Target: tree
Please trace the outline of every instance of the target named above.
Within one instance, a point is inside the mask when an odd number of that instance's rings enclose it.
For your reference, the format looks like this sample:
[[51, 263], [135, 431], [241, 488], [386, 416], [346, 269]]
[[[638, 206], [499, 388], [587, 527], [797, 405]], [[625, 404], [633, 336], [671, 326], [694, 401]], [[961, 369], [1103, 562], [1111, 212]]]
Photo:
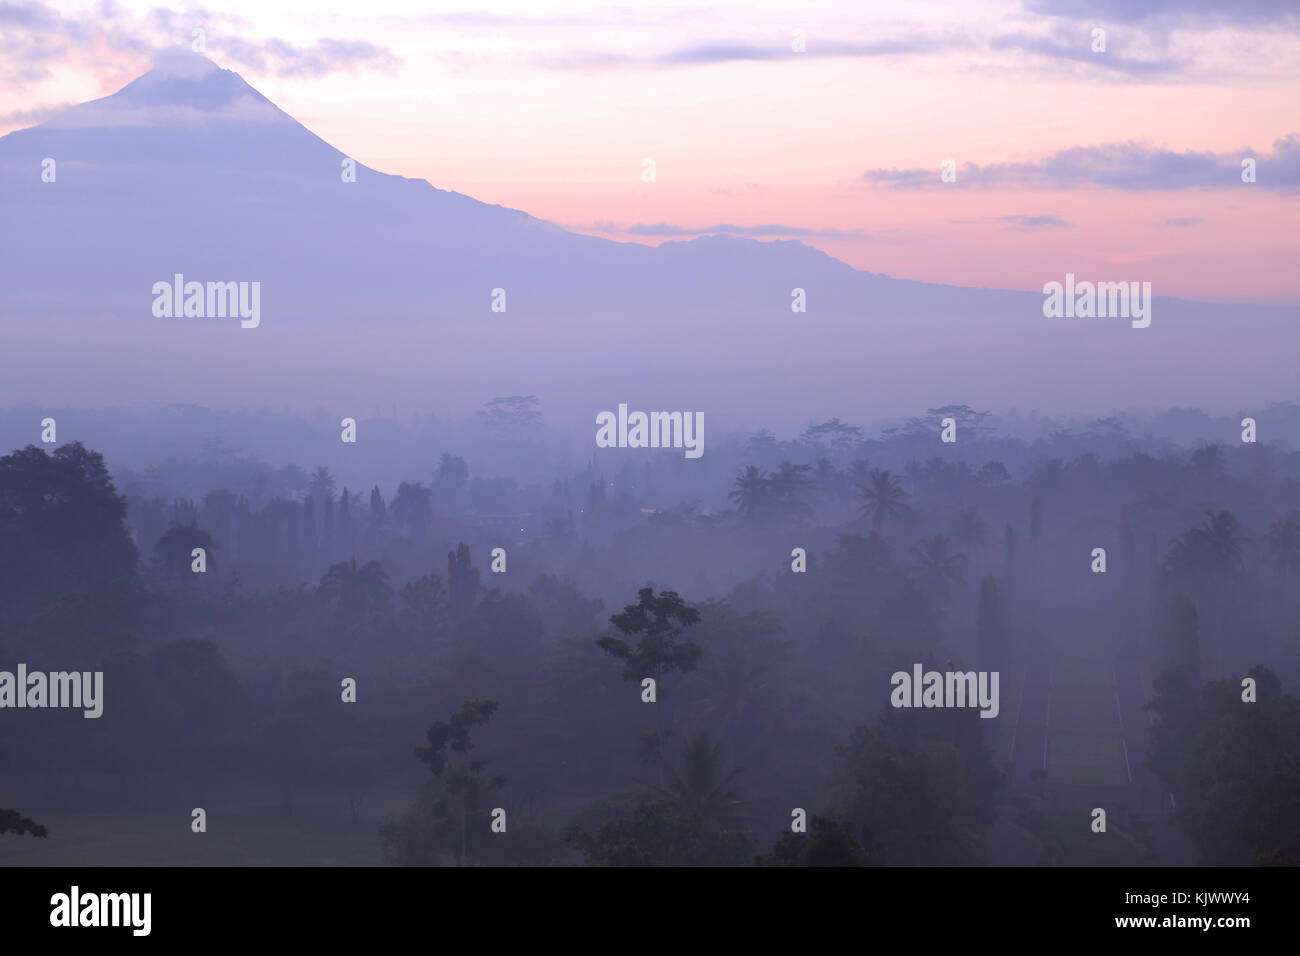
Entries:
[[961, 512], [957, 519], [954, 529], [954, 536], [965, 545], [973, 548], [979, 552], [983, 552], [989, 543], [991, 536], [991, 530], [988, 524], [984, 520], [975, 506], [969, 506]]
[[345, 487], [340, 498], [337, 518], [338, 540], [344, 550], [352, 546], [351, 496]]
[[469, 470], [465, 459], [445, 452], [441, 455], [434, 479], [434, 491], [440, 507], [447, 510], [461, 507], [469, 483]]
[[1216, 512], [1206, 511], [1206, 521], [1172, 541], [1165, 561], [1166, 569], [1192, 591], [1215, 582], [1234, 579], [1240, 571], [1242, 562], [1242, 540], [1239, 534], [1240, 524], [1231, 512], [1224, 510]]
[[[947, 405], [927, 410], [927, 415], [934, 419], [952, 418], [966, 441], [985, 436], [992, 430], [982, 424], [990, 413], [986, 411], [976, 411], [966, 404], [959, 405]], [[927, 427], [931, 426], [931, 422], [925, 422]]]
[[897, 710], [885, 704], [878, 725], [857, 727], [846, 744], [836, 748], [836, 770], [842, 799], [837, 817], [859, 826], [870, 826], [888, 861], [913, 865], [955, 865], [977, 863], [983, 859], [982, 835], [997, 819], [996, 797], [1004, 781], [983, 744], [979, 714], [972, 709]]
[[431, 491], [422, 484], [402, 482], [398, 487], [396, 496], [391, 504], [391, 514], [394, 524], [406, 529], [411, 536], [418, 538], [423, 537], [432, 520]]
[[638, 637], [635, 646], [620, 638], [605, 635], [597, 640], [597, 645], [615, 657], [624, 661], [623, 679], [638, 682], [648, 676], [653, 677], [675, 671], [685, 673], [695, 669], [703, 651], [695, 642], [678, 640], [684, 630], [700, 620], [699, 611], [685, 602], [675, 591], [661, 591], [657, 597], [651, 587], [639, 589], [637, 605], [626, 605], [623, 611], [611, 616], [610, 620], [623, 635]]
[[777, 730], [776, 726], [762, 723], [763, 718], [776, 719], [782, 686], [775, 671], [786, 662], [794, 641], [782, 641], [782, 626], [776, 619], [763, 612], [738, 612], [728, 601], [710, 600], [702, 608], [702, 619], [693, 634], [709, 646], [709, 655], [692, 678], [691, 719], [711, 727], [733, 740]]
[[0, 835], [11, 833], [18, 835], [28, 834], [40, 838], [47, 837], [48, 833], [47, 828], [37, 823], [33, 820], [22, 816], [18, 811], [0, 808]]
[[776, 844], [770, 855], [756, 861], [759, 866], [794, 867], [857, 867], [879, 865], [882, 861], [879, 847], [875, 844], [872, 832], [868, 827], [861, 827], [862, 840], [855, 838], [853, 825], [815, 814], [809, 821], [807, 833], [786, 832]]
[[212, 530], [217, 541], [229, 545], [232, 540], [232, 525], [238, 500], [234, 494], [224, 489], [215, 489], [204, 496], [201, 507], [202, 525]]
[[369, 613], [386, 607], [392, 594], [387, 581], [387, 575], [380, 564], [373, 560], [361, 566], [354, 556], [347, 562], [340, 562], [331, 566], [321, 578], [317, 592], [329, 607], [344, 614], [348, 618], [355, 620]]
[[445, 623], [448, 601], [447, 593], [440, 577], [436, 575], [426, 575], [405, 585], [401, 591], [402, 610], [401, 614], [404, 626], [410, 632], [418, 635], [424, 641], [432, 640], [441, 630]]
[[1214, 661], [1220, 657], [1227, 640], [1229, 601], [1239, 582], [1243, 557], [1243, 541], [1238, 520], [1230, 511], [1223, 510], [1215, 512], [1207, 511], [1205, 521], [1172, 541], [1165, 558], [1166, 581], [1171, 582], [1185, 594], [1195, 607], [1202, 628], [1208, 637], [1205, 648], [1207, 660]]
[[1300, 571], [1300, 512], [1292, 511], [1284, 518], [1274, 522], [1266, 536], [1270, 558], [1276, 571], [1283, 576], [1293, 575]]
[[506, 778], [501, 776], [485, 777], [486, 762], [470, 760], [467, 755], [474, 749], [469, 733], [473, 727], [486, 725], [498, 708], [495, 701], [474, 699], [466, 702], [447, 720], [435, 721], [426, 732], [426, 745], [416, 749], [416, 755], [442, 783], [446, 794], [460, 805], [460, 847], [457, 861], [460, 866], [472, 865], [478, 830], [470, 830], [468, 820], [479, 820], [480, 798], [505, 786]]
[[964, 573], [968, 558], [963, 554], [950, 552], [950, 539], [940, 533], [922, 540], [912, 551], [917, 563], [912, 569], [921, 584], [931, 595], [936, 597], [940, 605], [945, 605], [951, 600], [951, 585], [965, 583]]
[[542, 420], [538, 399], [534, 395], [518, 396], [496, 397], [484, 403], [483, 408], [476, 412], [476, 418], [490, 428], [506, 433], [535, 430], [541, 426]]
[[103, 456], [73, 442], [48, 453], [34, 444], [0, 458], [0, 601], [25, 602], [55, 597], [64, 602], [74, 595], [107, 588], [125, 590], [137, 579], [139, 555], [124, 526], [128, 508], [111, 481]]
[[980, 586], [977, 613], [977, 636], [980, 663], [983, 668], [989, 670], [1002, 670], [1006, 665], [1008, 647], [1004, 603], [999, 592], [997, 579], [992, 575], [987, 575], [982, 581]]
[[372, 531], [377, 532], [387, 524], [387, 512], [383, 498], [377, 485], [372, 490], [369, 501], [369, 524]]
[[1248, 674], [1256, 683], [1256, 701], [1243, 702], [1241, 681], [1236, 676], [1200, 686], [1189, 671], [1166, 671], [1155, 679], [1153, 697], [1147, 706], [1153, 717], [1147, 761], [1165, 789], [1176, 797], [1175, 823], [1195, 842], [1208, 865], [1300, 865], [1300, 707], [1300, 699], [1282, 692], [1281, 682], [1269, 668], [1255, 667]]
[[698, 815], [685, 812], [672, 800], [639, 796], [619, 807], [614, 800], [607, 801], [587, 813], [605, 818], [593, 827], [584, 827], [581, 821], [571, 824], [565, 831], [566, 840], [584, 854], [590, 866], [740, 866], [752, 860], [752, 834], [746, 831], [717, 830], [707, 825]]
[[813, 467], [806, 465], [795, 465], [785, 460], [769, 480], [770, 497], [775, 511], [782, 518], [788, 520], [803, 517], [811, 512], [804, 499], [813, 486], [813, 480], [809, 475]]
[[[667, 691], [662, 685], [662, 677], [671, 672], [686, 673], [695, 669], [702, 655], [702, 648], [692, 641], [680, 639], [683, 631], [700, 621], [699, 611], [687, 603], [674, 591], [662, 591], [656, 596], [652, 587], [639, 589], [637, 605], [626, 605], [623, 611], [611, 616], [610, 621], [626, 638], [636, 637], [635, 645], [624, 639], [608, 635], [600, 637], [596, 642], [598, 646], [625, 664], [622, 674], [623, 680], [638, 683], [647, 677], [655, 680], [657, 697], [663, 697]], [[667, 728], [662, 726], [653, 735], [660, 771], [660, 786], [664, 786], [664, 748]]]
[[1011, 475], [1003, 464], [997, 461], [989, 461], [984, 464], [976, 475], [978, 481], [985, 485], [997, 485], [1011, 480]]
[[707, 732], [699, 732], [690, 738], [683, 749], [678, 767], [672, 770], [668, 788], [661, 792], [677, 802], [684, 813], [696, 816], [707, 825], [723, 829], [734, 829], [742, 821], [741, 802], [734, 783], [743, 771], [739, 767], [723, 772], [722, 745], [711, 742]]
[[313, 497], [305, 497], [301, 504], [303, 515], [303, 545], [306, 553], [309, 557], [316, 551], [319, 541], [316, 518], [316, 503]]
[[873, 520], [877, 533], [882, 532], [886, 518], [895, 518], [902, 515], [906, 510], [906, 501], [910, 495], [903, 489], [899, 480], [888, 471], [877, 468], [871, 471], [870, 483], [860, 487], [859, 494], [864, 502], [862, 516]]
[[819, 446], [825, 446], [835, 449], [846, 449], [852, 447], [861, 440], [862, 430], [860, 426], [850, 426], [842, 423], [837, 417], [807, 428], [800, 437], [800, 441]]
[[210, 534], [192, 523], [184, 525], [173, 523], [154, 545], [154, 559], [159, 570], [166, 578], [173, 578], [184, 584], [192, 584], [197, 576], [192, 569], [194, 548], [204, 548], [208, 573], [213, 573], [217, 567], [214, 554], [219, 547]]
[[448, 579], [449, 601], [452, 613], [458, 617], [463, 617], [472, 611], [477, 601], [477, 597], [480, 587], [478, 570], [472, 566], [470, 547], [462, 542], [454, 553], [448, 552]]
[[1225, 456], [1221, 445], [1215, 443], [1205, 445], [1192, 452], [1189, 459], [1189, 469], [1198, 477], [1208, 480], [1216, 478], [1221, 474], [1224, 466]]
[[309, 484], [309, 496], [323, 503], [327, 499], [332, 499], [335, 486], [335, 480], [327, 467], [322, 465], [317, 467], [312, 474]]
[[1159, 607], [1158, 626], [1157, 663], [1162, 671], [1173, 670], [1184, 671], [1199, 685], [1202, 671], [1198, 615], [1194, 603], [1182, 594], [1171, 594], [1164, 597]]
[[762, 469], [754, 465], [749, 465], [738, 477], [733, 485], [733, 489], [727, 497], [735, 503], [741, 515], [752, 520], [758, 520], [766, 515], [769, 507], [770, 493], [768, 479]]

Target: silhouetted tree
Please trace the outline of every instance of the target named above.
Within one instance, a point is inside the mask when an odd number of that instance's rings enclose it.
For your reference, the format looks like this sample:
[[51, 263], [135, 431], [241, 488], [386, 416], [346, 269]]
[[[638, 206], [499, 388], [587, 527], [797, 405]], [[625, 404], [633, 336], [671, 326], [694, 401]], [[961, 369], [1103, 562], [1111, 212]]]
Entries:
[[864, 502], [862, 516], [873, 520], [876, 532], [881, 534], [886, 519], [901, 516], [906, 510], [906, 501], [909, 496], [896, 477], [887, 471], [878, 468], [872, 470], [869, 484], [860, 488], [860, 495]]
[[982, 580], [980, 587], [977, 614], [977, 636], [981, 668], [988, 670], [1001, 670], [1007, 663], [1007, 638], [1004, 606], [995, 576], [989, 575]]
[[[649, 677], [655, 680], [657, 700], [667, 694], [662, 682], [662, 676], [672, 672], [685, 673], [695, 669], [702, 654], [702, 648], [692, 641], [680, 639], [683, 632], [700, 620], [699, 610], [686, 603], [675, 591], [662, 591], [656, 596], [651, 587], [639, 589], [637, 605], [626, 605], [623, 611], [611, 616], [610, 621], [626, 637], [636, 639], [635, 643], [608, 635], [600, 637], [596, 642], [598, 646], [625, 664], [622, 674], [623, 680], [638, 683]], [[664, 786], [664, 749], [667, 726], [661, 725], [654, 738], [660, 771], [660, 786]]]
[[57, 595], [61, 600], [105, 586], [122, 588], [136, 579], [139, 555], [125, 528], [126, 502], [117, 494], [102, 456], [75, 442], [59, 447], [50, 455], [34, 444], [0, 458], [0, 599], [15, 602], [34, 601]]
[[0, 835], [7, 833], [12, 833], [16, 835], [30, 835], [40, 838], [47, 837], [48, 833], [47, 828], [38, 824], [33, 820], [22, 816], [18, 811], [0, 808]]
[[950, 552], [950, 540], [944, 535], [938, 534], [924, 539], [912, 551], [917, 562], [912, 570], [917, 576], [919, 582], [941, 607], [950, 602], [952, 585], [965, 583], [965, 568], [968, 560], [964, 554]]
[[387, 524], [387, 512], [383, 498], [377, 485], [372, 490], [369, 501], [369, 524], [372, 531], [377, 532]]
[[216, 569], [215, 553], [219, 546], [209, 533], [193, 524], [182, 525], [174, 523], [154, 545], [154, 559], [159, 571], [166, 577], [187, 585], [195, 583], [198, 575], [193, 572], [193, 549], [200, 548], [205, 549], [207, 573], [213, 573]]
[[741, 515], [752, 520], [758, 520], [766, 514], [769, 507], [770, 491], [768, 479], [762, 469], [750, 464], [736, 480], [728, 497], [735, 503]]
[[454, 615], [463, 616], [472, 611], [476, 603], [479, 589], [479, 571], [472, 566], [469, 546], [459, 542], [456, 552], [448, 554], [448, 586], [450, 607]]
[[[470, 760], [467, 755], [474, 748], [469, 734], [473, 727], [485, 725], [499, 707], [495, 701], [474, 699], [466, 702], [446, 721], [435, 721], [426, 732], [426, 745], [416, 749], [416, 755], [444, 785], [447, 796], [455, 800], [460, 810], [460, 845], [457, 864], [466, 867], [474, 859], [480, 822], [485, 829], [489, 821], [480, 819], [480, 798], [505, 786], [506, 778], [501, 776], [486, 777], [486, 762]], [[468, 823], [472, 818], [477, 825], [471, 829]]]
[[821, 816], [813, 816], [808, 822], [808, 833], [786, 832], [776, 844], [770, 854], [755, 861], [760, 866], [793, 867], [858, 867], [880, 865], [883, 861], [870, 828], [861, 827], [862, 839], [854, 838], [852, 825]]
[[1300, 700], [1283, 692], [1279, 679], [1268, 668], [1256, 667], [1248, 672], [1256, 683], [1256, 701], [1244, 702], [1242, 682], [1235, 677], [1200, 685], [1187, 670], [1167, 671], [1156, 678], [1149, 707], [1153, 717], [1147, 761], [1167, 791], [1176, 796], [1175, 822], [1189, 835], [1210, 865], [1300, 865]]

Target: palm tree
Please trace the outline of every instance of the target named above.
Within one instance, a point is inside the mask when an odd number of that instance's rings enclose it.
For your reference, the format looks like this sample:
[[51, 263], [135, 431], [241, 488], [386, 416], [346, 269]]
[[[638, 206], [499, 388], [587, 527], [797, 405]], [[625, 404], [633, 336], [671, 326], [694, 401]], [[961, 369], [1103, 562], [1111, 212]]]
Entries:
[[1242, 566], [1242, 541], [1239, 521], [1230, 511], [1222, 510], [1217, 512], [1206, 512], [1206, 520], [1199, 526], [1172, 541], [1166, 565], [1189, 586], [1196, 587], [1235, 579]]
[[735, 502], [740, 513], [746, 518], [755, 519], [761, 516], [766, 510], [770, 494], [769, 480], [761, 468], [751, 464], [738, 476], [733, 486], [734, 490], [728, 494], [729, 500]]
[[770, 478], [768, 484], [773, 506], [784, 518], [796, 518], [808, 513], [810, 509], [802, 499], [814, 483], [807, 475], [813, 470], [809, 465], [795, 465], [786, 460]]
[[859, 493], [864, 502], [862, 516], [873, 520], [877, 532], [882, 531], [885, 519], [897, 517], [906, 511], [906, 501], [910, 496], [902, 487], [898, 479], [888, 471], [877, 468], [872, 470], [869, 484], [860, 488]]
[[816, 460], [814, 473], [821, 514], [824, 518], [827, 513], [829, 504], [836, 498], [842, 477], [840, 473], [829, 459], [823, 457]]
[[918, 562], [912, 569], [922, 584], [945, 604], [950, 600], [952, 584], [965, 584], [965, 570], [967, 559], [964, 554], [950, 552], [950, 538], [941, 534], [936, 534], [921, 541], [912, 551]]
[[387, 576], [378, 562], [371, 561], [361, 566], [354, 556], [349, 562], [341, 562], [330, 567], [320, 581], [318, 592], [333, 608], [354, 616], [386, 603], [392, 593], [387, 582]]
[[697, 816], [707, 824], [727, 828], [738, 823], [742, 815], [742, 802], [733, 783], [742, 772], [739, 767], [723, 773], [722, 745], [712, 743], [707, 732], [701, 732], [692, 736], [684, 746], [679, 766], [672, 771], [668, 787], [661, 791], [672, 798], [684, 813]]
[[1242, 538], [1239, 534], [1240, 522], [1230, 511], [1222, 510], [1216, 512], [1207, 512], [1207, 518], [1203, 526], [1207, 548], [1216, 569], [1224, 573], [1233, 575], [1240, 571], [1242, 563]]

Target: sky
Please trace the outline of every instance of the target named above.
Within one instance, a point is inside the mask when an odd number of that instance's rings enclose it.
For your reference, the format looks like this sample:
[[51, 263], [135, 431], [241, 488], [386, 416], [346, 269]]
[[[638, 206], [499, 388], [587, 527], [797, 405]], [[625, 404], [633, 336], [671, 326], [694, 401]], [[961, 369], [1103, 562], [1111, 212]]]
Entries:
[[[226, 3], [218, 7], [129, 2], [44, 4], [0, 1], [0, 133], [33, 125], [61, 106], [109, 94], [149, 69], [159, 49], [191, 44], [201, 28], [207, 56], [243, 77], [315, 133], [367, 166], [516, 208], [580, 232], [653, 244], [712, 232], [801, 240], [864, 270], [928, 282], [1038, 291], [1049, 277], [1149, 280], [1162, 294], [1207, 301], [1300, 305], [1300, 5], [1281, 2], [1212, 3], [1207, 0], [851, 3], [649, 4], [624, 7], [572, 2]], [[1257, 182], [1242, 183], [1242, 159], [1255, 159]], [[941, 181], [943, 161], [952, 160], [955, 182]]]

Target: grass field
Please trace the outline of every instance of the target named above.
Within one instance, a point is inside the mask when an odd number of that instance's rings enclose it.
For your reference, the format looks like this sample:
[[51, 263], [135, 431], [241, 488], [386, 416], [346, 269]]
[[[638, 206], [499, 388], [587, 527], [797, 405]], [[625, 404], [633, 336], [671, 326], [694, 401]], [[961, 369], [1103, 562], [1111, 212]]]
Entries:
[[1116, 737], [1105, 737], [1065, 734], [1054, 734], [1049, 738], [1047, 763], [1048, 783], [1084, 786], [1122, 786], [1128, 783], [1122, 738]]
[[363, 804], [360, 823], [352, 824], [346, 805], [334, 795], [303, 795], [289, 817], [265, 791], [245, 790], [206, 797], [207, 832], [191, 832], [193, 802], [152, 800], [149, 809], [64, 812], [41, 811], [38, 804], [14, 803], [50, 830], [45, 839], [7, 835], [0, 839], [0, 866], [192, 866], [377, 866], [383, 864], [378, 828], [385, 815], [398, 815], [410, 806], [411, 793], [396, 789], [374, 791]]
[[1110, 687], [1095, 687], [1059, 686], [1054, 689], [1051, 700], [1051, 729], [1056, 732], [1073, 735], [1119, 735], [1120, 727], [1113, 691]]

